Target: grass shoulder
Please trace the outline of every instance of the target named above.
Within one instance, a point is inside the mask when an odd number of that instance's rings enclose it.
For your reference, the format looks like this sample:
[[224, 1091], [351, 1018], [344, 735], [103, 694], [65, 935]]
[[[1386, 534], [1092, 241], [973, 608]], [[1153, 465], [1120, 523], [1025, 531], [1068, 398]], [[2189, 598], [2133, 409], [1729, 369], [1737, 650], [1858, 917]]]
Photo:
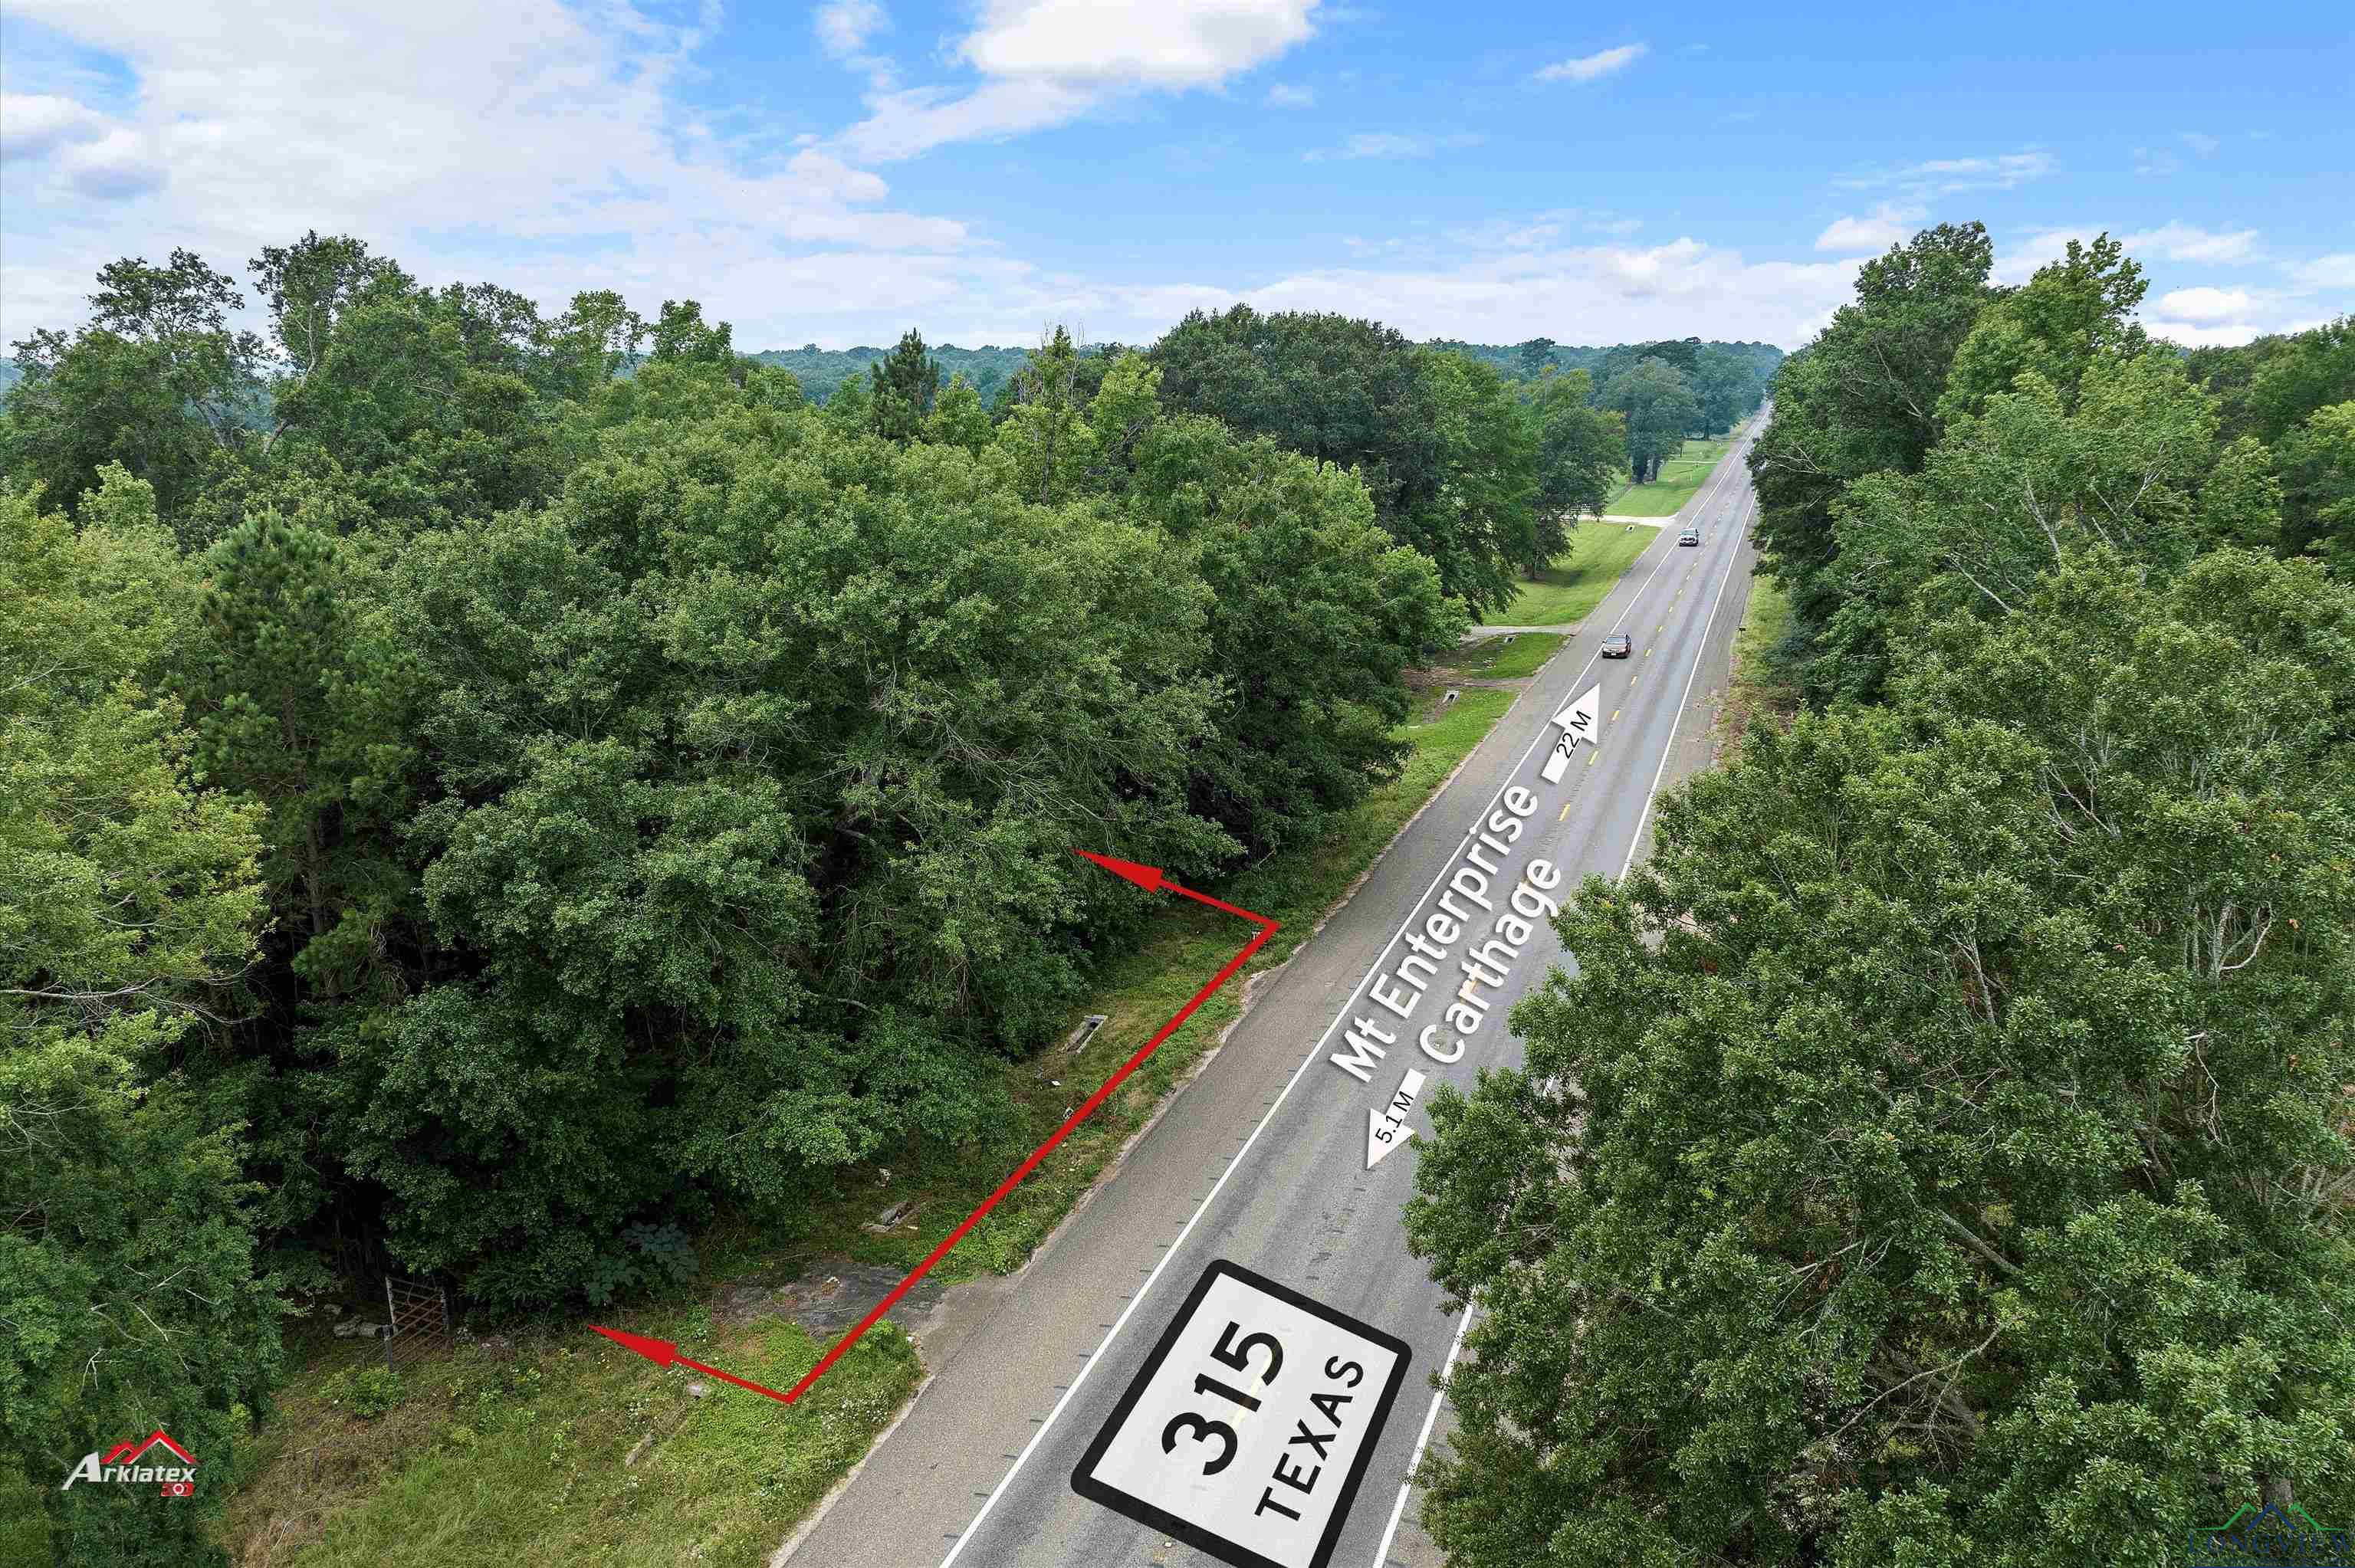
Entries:
[[[624, 1568], [691, 1562], [753, 1568], [865, 1451], [922, 1380], [914, 1347], [889, 1323], [869, 1334], [791, 1408], [676, 1367], [663, 1371], [565, 1322], [463, 1344], [448, 1357], [424, 1361], [385, 1387], [380, 1349], [362, 1340], [297, 1341], [304, 1369], [280, 1396], [278, 1416], [259, 1438], [247, 1479], [228, 1500], [224, 1541], [240, 1568], [511, 1568], [517, 1563], [592, 1562]], [[794, 1324], [772, 1319], [731, 1325], [697, 1306], [615, 1310], [602, 1320], [679, 1343], [684, 1353], [773, 1386], [788, 1386], [825, 1349]]]
[[1791, 609], [1787, 592], [1778, 578], [1763, 572], [1753, 577], [1743, 619], [1736, 634], [1731, 683], [1719, 715], [1718, 754], [1729, 761], [1737, 756], [1744, 735], [1755, 725], [1786, 725], [1801, 705], [1798, 694], [1774, 662], [1774, 651], [1790, 630]]
[[1579, 522], [1571, 531], [1571, 548], [1532, 581], [1524, 582], [1512, 602], [1483, 618], [1487, 624], [1518, 626], [1567, 625], [1584, 620], [1636, 559], [1657, 540], [1658, 530], [1643, 524], [1589, 521]]

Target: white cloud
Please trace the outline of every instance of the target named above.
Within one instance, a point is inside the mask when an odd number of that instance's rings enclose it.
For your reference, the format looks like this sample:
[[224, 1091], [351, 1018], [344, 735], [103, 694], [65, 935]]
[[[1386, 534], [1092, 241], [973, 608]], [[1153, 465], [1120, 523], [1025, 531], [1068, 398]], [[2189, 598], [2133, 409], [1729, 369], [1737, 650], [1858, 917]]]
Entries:
[[1304, 154], [1304, 160], [1311, 163], [1338, 160], [1420, 158], [1428, 156], [1444, 148], [1458, 148], [1476, 144], [1482, 139], [1476, 134], [1460, 133], [1439, 137], [1392, 132], [1360, 132], [1348, 137], [1337, 149], [1315, 149]]
[[2239, 289], [2226, 290], [2203, 286], [2169, 291], [2158, 299], [2158, 310], [2169, 317], [2194, 323], [2215, 323], [2246, 316], [2253, 302], [2249, 292]]
[[1833, 184], [1849, 189], [1892, 187], [1916, 198], [1975, 190], [2009, 189], [2056, 172], [2060, 164], [2049, 152], [2032, 148], [2011, 154], [1924, 161], [1888, 169], [1867, 171], [1841, 177]]
[[[2259, 259], [2256, 230], [2212, 231], [2172, 221], [2154, 229], [2115, 235], [2127, 256], [2148, 269], [2153, 262], [2182, 262], [2224, 264], [2253, 262]], [[2017, 249], [1997, 258], [1993, 270], [1994, 281], [2009, 286], [2026, 282], [2040, 267], [2062, 259], [2070, 239], [2088, 246], [2101, 231], [2088, 227], [2045, 230], [2033, 236]]]
[[892, 91], [899, 86], [896, 67], [888, 57], [868, 51], [867, 46], [873, 35], [890, 28], [889, 17], [877, 0], [827, 0], [817, 8], [812, 22], [825, 52], [867, 76], [871, 91], [880, 93]]
[[1901, 207], [1883, 203], [1868, 217], [1841, 217], [1829, 225], [1815, 240], [1814, 249], [1847, 254], [1881, 252], [1894, 244], [1902, 244], [1914, 231], [1913, 226], [1927, 215], [1923, 208]]
[[813, 22], [821, 42], [829, 53], [840, 58], [862, 53], [870, 37], [889, 25], [884, 12], [876, 0], [829, 0], [818, 7]]
[[2182, 166], [2180, 161], [2169, 152], [2138, 145], [2134, 149], [2135, 162], [2134, 173], [2142, 176], [2167, 176], [2179, 172]]
[[65, 96], [47, 94], [0, 93], [0, 161], [12, 162], [39, 158], [68, 146], [92, 142], [105, 136], [111, 124], [106, 117]]
[[2299, 333], [2324, 323], [2321, 318], [2294, 316], [2263, 323], [2248, 320], [2214, 323], [2146, 318], [2141, 322], [2148, 335], [2187, 347], [2238, 345], [2263, 335]]
[[2293, 278], [2304, 287], [2314, 289], [2355, 289], [2355, 252], [2340, 252], [2326, 255], [2295, 266], [2291, 270]]
[[954, 45], [952, 54], [980, 72], [986, 80], [967, 90], [935, 87], [873, 93], [868, 100], [869, 117], [843, 133], [842, 143], [859, 160], [903, 159], [952, 142], [996, 138], [1064, 123], [1137, 91], [1211, 88], [1277, 57], [1311, 36], [1316, 0], [986, 0], [977, 26]]
[[1271, 87], [1265, 100], [1267, 106], [1274, 108], [1311, 108], [1316, 101], [1314, 89], [1280, 83]]
[[988, 76], [1186, 88], [1213, 86], [1307, 39], [1316, 0], [987, 0], [981, 26], [960, 43], [957, 52]]
[[1624, 69], [1646, 52], [1646, 45], [1639, 43], [1607, 49], [1590, 56], [1567, 59], [1545, 67], [1535, 73], [1535, 79], [1545, 81], [1566, 80], [1582, 83], [1597, 79]]
[[76, 193], [93, 200], [118, 201], [145, 195], [165, 185], [168, 175], [165, 168], [145, 137], [129, 129], [115, 129], [91, 142], [66, 149], [61, 161], [66, 179]]
[[2197, 132], [2184, 132], [2179, 133], [2179, 140], [2186, 145], [2202, 156], [2211, 155], [2218, 150], [2221, 142], [2215, 136]]
[[[22, 0], [11, 9], [88, 51], [117, 58], [136, 86], [119, 117], [100, 115], [12, 59], [5, 129], [12, 156], [0, 172], [0, 341], [80, 320], [91, 274], [107, 260], [183, 244], [232, 274], [263, 244], [282, 244], [311, 228], [357, 233], [432, 282], [493, 278], [559, 306], [579, 287], [618, 286], [646, 308], [669, 292], [694, 292], [719, 314], [703, 276], [744, 277], [756, 261], [902, 249], [952, 257], [971, 248], [962, 223], [886, 207], [886, 184], [836, 151], [723, 139], [677, 106], [675, 90], [703, 38], [698, 29], [541, 0], [481, 7], [465, 0], [419, 0], [367, 14], [273, 0], [280, 16], [257, 16], [252, 0], [126, 0], [96, 8], [67, 0]], [[748, 290], [743, 302], [765, 312], [765, 291]]]
[[2158, 259], [2180, 261], [2227, 262], [2247, 261], [2255, 259], [2257, 231], [2253, 228], [2234, 231], [2211, 231], [2171, 221], [2158, 228], [2124, 236], [2121, 240], [2128, 254], [2139, 260]]

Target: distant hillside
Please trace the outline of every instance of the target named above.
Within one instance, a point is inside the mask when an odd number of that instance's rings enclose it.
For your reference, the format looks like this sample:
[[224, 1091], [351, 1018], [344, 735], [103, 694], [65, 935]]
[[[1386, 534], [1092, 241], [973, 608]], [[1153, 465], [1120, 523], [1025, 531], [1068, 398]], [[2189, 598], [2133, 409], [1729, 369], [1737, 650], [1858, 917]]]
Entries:
[[[890, 347], [859, 346], [843, 350], [821, 350], [813, 344], [795, 350], [772, 349], [752, 355], [760, 363], [790, 370], [809, 397], [822, 403], [848, 376], [866, 373], [868, 366], [887, 356]], [[943, 384], [959, 374], [980, 393], [985, 402], [1028, 361], [1027, 349], [989, 345], [969, 349], [945, 344], [929, 347], [929, 355], [941, 365]]]
[[[861, 346], [842, 350], [823, 350], [811, 344], [799, 350], [766, 350], [751, 356], [761, 363], [791, 370], [808, 397], [822, 403], [849, 375], [863, 374], [868, 366], [888, 355], [888, 347]], [[987, 345], [972, 350], [942, 344], [928, 350], [942, 366], [943, 382], [960, 373], [988, 402], [1000, 386], [1028, 362], [1027, 349]], [[1562, 370], [1586, 368], [1600, 384], [1605, 377], [1605, 366], [1631, 359], [1634, 350], [1650, 345], [1637, 344], [1606, 346], [1556, 345], [1551, 351], [1552, 365]], [[1479, 344], [1452, 340], [1431, 340], [1425, 346], [1461, 353], [1518, 376], [1522, 374], [1521, 349], [1517, 345]], [[1782, 350], [1763, 343], [1709, 343], [1699, 346], [1722, 350], [1759, 365], [1762, 380], [1782, 358]]]
[[[758, 362], [788, 369], [812, 400], [822, 402], [847, 378], [886, 356], [888, 347], [864, 346], [826, 351], [813, 344], [798, 349], [772, 349], [751, 355]], [[973, 349], [941, 344], [929, 350], [942, 366], [943, 380], [961, 374], [988, 402], [1000, 387], [1028, 362], [1026, 348], [986, 345]], [[1603, 346], [1555, 345], [1551, 362], [1561, 370], [1585, 368], [1602, 382], [1605, 363], [1644, 344]], [[1518, 346], [1473, 344], [1452, 340], [1432, 340], [1426, 346], [1462, 353], [1510, 374], [1520, 375], [1521, 359]], [[1764, 343], [1705, 344], [1735, 352], [1760, 364], [1762, 375], [1770, 375], [1782, 352]], [[20, 372], [12, 359], [0, 358], [0, 395], [20, 379]]]

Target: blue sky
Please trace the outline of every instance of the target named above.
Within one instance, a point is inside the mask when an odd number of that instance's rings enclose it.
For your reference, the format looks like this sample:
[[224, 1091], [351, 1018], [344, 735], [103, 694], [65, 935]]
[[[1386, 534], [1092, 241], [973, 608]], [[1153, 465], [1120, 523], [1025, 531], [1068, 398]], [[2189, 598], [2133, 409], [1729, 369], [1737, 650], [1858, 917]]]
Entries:
[[1381, 318], [1419, 337], [1606, 343], [1686, 333], [1799, 344], [1847, 294], [1858, 260], [1926, 222], [1981, 218], [1992, 229], [2003, 278], [2019, 281], [2073, 235], [2123, 234], [2153, 279], [2145, 321], [2183, 342], [2236, 341], [2355, 311], [2355, 26], [2347, 5], [1979, 5], [1972, 7], [1657, 5], [1617, 16], [1554, 5], [1324, 5], [1312, 0], [843, 0], [785, 7], [453, 0], [340, 6], [319, 0], [0, 0], [0, 336], [74, 322], [100, 263], [186, 245], [225, 270], [308, 228], [357, 232], [430, 281], [497, 280], [558, 306], [577, 288], [620, 287], [642, 311], [693, 295], [748, 347], [886, 343], [911, 323], [936, 341], [1025, 343], [1059, 319], [1097, 340], [1147, 341], [1190, 307], [1331, 308]]

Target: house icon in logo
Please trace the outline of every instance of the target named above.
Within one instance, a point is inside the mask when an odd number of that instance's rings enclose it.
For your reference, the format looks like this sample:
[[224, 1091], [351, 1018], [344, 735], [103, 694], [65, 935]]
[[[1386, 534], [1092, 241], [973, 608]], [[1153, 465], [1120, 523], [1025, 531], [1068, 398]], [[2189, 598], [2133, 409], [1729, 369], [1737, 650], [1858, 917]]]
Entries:
[[102, 1461], [104, 1465], [134, 1464], [151, 1448], [158, 1445], [165, 1446], [186, 1465], [193, 1468], [197, 1463], [192, 1457], [159, 1428], [143, 1441], [125, 1441], [108, 1453]]
[[[65, 1478], [62, 1489], [69, 1489], [79, 1482], [157, 1484], [165, 1498], [186, 1498], [193, 1495], [196, 1461], [190, 1454], [160, 1428], [144, 1439], [123, 1441], [102, 1457], [95, 1450], [84, 1456]], [[140, 1462], [160, 1445], [179, 1464]]]

